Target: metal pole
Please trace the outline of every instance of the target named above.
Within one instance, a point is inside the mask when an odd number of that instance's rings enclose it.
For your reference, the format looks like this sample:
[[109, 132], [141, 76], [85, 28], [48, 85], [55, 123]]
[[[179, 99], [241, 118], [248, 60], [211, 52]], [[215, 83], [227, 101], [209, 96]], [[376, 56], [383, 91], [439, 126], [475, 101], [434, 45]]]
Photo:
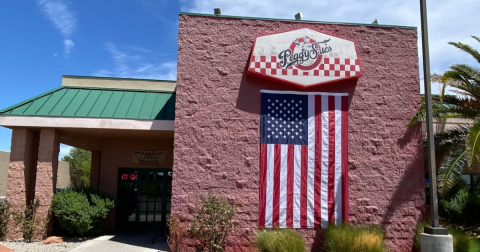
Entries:
[[437, 234], [448, 234], [446, 229], [439, 228], [438, 205], [437, 186], [435, 155], [435, 150], [433, 132], [432, 104], [431, 89], [430, 63], [429, 56], [428, 32], [427, 15], [426, 0], [420, 0], [421, 21], [422, 41], [423, 61], [424, 79], [425, 99], [426, 115], [428, 158], [430, 189], [431, 218], [432, 224], [431, 228], [426, 227], [424, 233]]

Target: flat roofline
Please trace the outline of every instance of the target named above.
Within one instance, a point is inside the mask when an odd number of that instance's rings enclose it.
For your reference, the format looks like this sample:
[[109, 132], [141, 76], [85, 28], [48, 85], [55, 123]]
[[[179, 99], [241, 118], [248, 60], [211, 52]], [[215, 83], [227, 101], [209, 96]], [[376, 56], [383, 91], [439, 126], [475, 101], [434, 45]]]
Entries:
[[344, 25], [361, 26], [391, 28], [414, 29], [417, 29], [417, 27], [409, 26], [389, 25], [375, 24], [353, 23], [332, 22], [320, 21], [304, 20], [284, 19], [270, 18], [256, 17], [236, 16], [222, 15], [208, 14], [196, 13], [180, 12], [179, 15], [202, 16], [208, 17], [223, 18], [247, 19], [263, 20], [272, 21], [292, 22], [309, 23], [329, 24]]
[[175, 92], [176, 88], [176, 81], [167, 80], [169, 81], [162, 80], [148, 79], [122, 78], [103, 77], [87, 76], [82, 76], [62, 75], [62, 86], [74, 87], [95, 88], [113, 88], [127, 90], [147, 90], [158, 91]]
[[62, 77], [72, 77], [77, 78], [96, 79], [104, 79], [123, 80], [131, 80], [146, 81], [150, 81], [167, 82], [176, 83], [176, 80], [165, 80], [151, 79], [133, 78], [127, 78], [113, 77], [109, 77], [91, 76], [87, 76], [69, 75], [62, 75]]

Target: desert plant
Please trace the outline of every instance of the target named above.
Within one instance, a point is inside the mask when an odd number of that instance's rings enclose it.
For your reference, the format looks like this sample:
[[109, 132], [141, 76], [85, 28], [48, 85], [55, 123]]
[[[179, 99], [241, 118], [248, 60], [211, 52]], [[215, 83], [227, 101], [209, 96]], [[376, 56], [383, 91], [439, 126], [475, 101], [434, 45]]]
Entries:
[[471, 193], [464, 189], [462, 189], [455, 195], [449, 199], [444, 200], [440, 200], [439, 208], [441, 216], [445, 219], [448, 225], [455, 227], [460, 227], [466, 230], [472, 230], [478, 228], [480, 225], [480, 213], [478, 210], [480, 207], [480, 195], [476, 195]]
[[255, 246], [262, 252], [304, 252], [306, 248], [302, 236], [293, 230], [287, 229], [266, 229], [255, 232]]
[[13, 213], [13, 219], [15, 222], [21, 229], [23, 233], [23, 237], [26, 242], [31, 242], [36, 236], [45, 231], [49, 220], [49, 216], [45, 217], [39, 216], [37, 212], [39, 207], [40, 201], [41, 200], [37, 199], [32, 203], [26, 205], [22, 211], [16, 212]]
[[235, 228], [233, 221], [233, 217], [236, 212], [236, 206], [232, 205], [227, 200], [221, 200], [219, 196], [209, 193], [208, 196], [201, 196], [202, 205], [195, 211], [196, 213], [191, 224], [191, 236], [200, 240], [203, 245], [207, 247], [209, 252], [223, 251], [226, 244], [226, 238], [232, 233]]
[[457, 252], [479, 252], [480, 250], [480, 245], [477, 239], [464, 231], [460, 229], [454, 228], [449, 228], [449, 234], [453, 235], [454, 251]]
[[169, 234], [167, 238], [167, 242], [169, 246], [170, 250], [170, 252], [179, 252], [182, 250], [183, 240], [186, 236], [187, 234], [187, 230], [181, 226], [181, 222], [180, 221], [176, 216], [172, 215], [171, 214], [169, 222], [168, 223], [169, 230]]
[[325, 238], [323, 251], [348, 252], [383, 252], [387, 250], [383, 240], [383, 235], [381, 229], [376, 226], [357, 226], [342, 224], [344, 225], [329, 225], [325, 231]]
[[67, 231], [70, 235], [96, 235], [101, 233], [105, 225], [106, 225], [105, 220], [109, 212], [114, 206], [114, 202], [113, 197], [101, 192], [96, 189], [84, 188], [73, 188], [75, 189], [61, 191], [56, 193], [53, 198], [51, 206], [51, 209], [57, 218], [61, 227]]
[[0, 239], [3, 240], [4, 240], [8, 231], [8, 226], [10, 215], [10, 206], [7, 200], [0, 202]]

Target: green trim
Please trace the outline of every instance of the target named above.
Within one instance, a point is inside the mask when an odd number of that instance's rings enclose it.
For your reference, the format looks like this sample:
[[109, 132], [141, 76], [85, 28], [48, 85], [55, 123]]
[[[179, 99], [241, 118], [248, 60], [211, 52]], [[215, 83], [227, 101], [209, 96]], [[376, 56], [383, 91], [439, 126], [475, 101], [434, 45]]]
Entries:
[[1, 110], [0, 109], [0, 114], [7, 112], [9, 110], [11, 110], [26, 104], [27, 103], [31, 102], [42, 97], [53, 93], [61, 89], [66, 88], [62, 86], [46, 92], [31, 98], [13, 105], [8, 107]]
[[85, 76], [67, 75], [62, 75], [62, 77], [72, 77], [76, 78], [95, 79], [105, 79], [124, 80], [131, 80], [150, 81], [163, 82], [167, 82], [176, 83], [176, 80], [166, 80], [148, 79], [130, 78], [125, 78], [109, 77], [105, 77], [89, 76]]
[[302, 20], [285, 19], [269, 18], [255, 17], [235, 16], [221, 15], [207, 14], [197, 13], [179, 12], [179, 15], [202, 16], [209, 17], [224, 18], [247, 19], [261, 20], [274, 21], [295, 22], [312, 23], [326, 24], [347, 25], [363, 26], [376, 27], [401, 28], [406, 29], [417, 29], [417, 27], [409, 26], [387, 25], [375, 24], [353, 23], [331, 22], [322, 21]]

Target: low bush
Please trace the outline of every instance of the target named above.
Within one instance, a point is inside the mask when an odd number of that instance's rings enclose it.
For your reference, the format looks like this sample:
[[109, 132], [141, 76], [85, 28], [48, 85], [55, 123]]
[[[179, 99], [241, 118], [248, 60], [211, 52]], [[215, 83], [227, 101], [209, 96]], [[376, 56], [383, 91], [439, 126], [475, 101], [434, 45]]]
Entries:
[[209, 193], [208, 196], [201, 196], [201, 206], [195, 210], [195, 214], [191, 224], [190, 235], [194, 238], [198, 239], [201, 243], [199, 247], [210, 252], [214, 252], [223, 251], [225, 247], [227, 238], [235, 229], [233, 218], [236, 212], [236, 207], [225, 200], [222, 200], [219, 196]]
[[109, 195], [92, 188], [75, 188], [58, 192], [54, 195], [51, 206], [51, 209], [57, 218], [61, 227], [67, 231], [71, 235], [83, 235], [87, 236], [100, 234], [106, 224], [105, 220], [109, 212], [114, 206], [114, 201], [113, 197]]
[[21, 229], [23, 233], [23, 237], [26, 242], [30, 242], [38, 235], [44, 232], [47, 226], [49, 220], [49, 216], [45, 217], [39, 216], [37, 212], [40, 205], [40, 200], [36, 199], [33, 203], [25, 206], [21, 211], [17, 212], [13, 212], [13, 219], [15, 222]]
[[458, 191], [455, 195], [448, 199], [440, 200], [439, 205], [439, 210], [440, 214], [445, 220], [448, 225], [459, 228], [460, 227], [466, 230], [472, 230], [478, 228], [480, 225], [480, 211], [477, 210], [480, 209], [480, 195], [476, 195], [468, 192], [466, 189], [463, 189]]
[[381, 229], [376, 226], [363, 226], [341, 225], [329, 225], [325, 231], [325, 238], [323, 250], [328, 252], [332, 251], [339, 252], [383, 252], [387, 250], [383, 240], [383, 235]]
[[448, 230], [451, 235], [453, 236], [454, 250], [456, 252], [479, 252], [480, 250], [480, 245], [477, 239], [471, 235], [464, 231], [456, 228], [449, 228]]
[[10, 207], [9, 203], [5, 200], [0, 202], [0, 239], [3, 240], [4, 240], [8, 231], [8, 226], [10, 215]]
[[172, 215], [170, 215], [170, 219], [168, 222], [169, 234], [167, 238], [167, 242], [169, 246], [170, 250], [168, 251], [173, 252], [181, 252], [183, 247], [183, 241], [184, 239], [187, 235], [187, 230], [181, 226], [181, 222], [180, 221], [176, 216]]
[[304, 252], [306, 248], [302, 236], [293, 230], [287, 229], [270, 229], [266, 230], [260, 230], [255, 233], [255, 246], [262, 252]]

